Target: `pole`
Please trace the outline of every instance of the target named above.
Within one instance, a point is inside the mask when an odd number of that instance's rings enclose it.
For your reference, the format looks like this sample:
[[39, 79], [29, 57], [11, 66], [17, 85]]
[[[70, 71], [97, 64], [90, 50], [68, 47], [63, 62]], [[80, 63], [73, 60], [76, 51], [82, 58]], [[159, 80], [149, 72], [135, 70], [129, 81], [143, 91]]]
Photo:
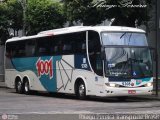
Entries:
[[156, 46], [155, 44], [156, 50], [156, 96], [158, 96], [158, 64], [159, 66], [158, 59], [158, 26], [159, 28], [158, 21], [158, 0], [156, 0], [156, 43], [155, 41]]

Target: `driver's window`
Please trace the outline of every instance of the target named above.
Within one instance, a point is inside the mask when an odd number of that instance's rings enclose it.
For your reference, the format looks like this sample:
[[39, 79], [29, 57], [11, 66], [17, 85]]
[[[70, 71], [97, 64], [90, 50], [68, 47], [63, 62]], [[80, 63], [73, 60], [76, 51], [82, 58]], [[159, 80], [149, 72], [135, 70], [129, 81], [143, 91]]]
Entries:
[[102, 55], [100, 55], [101, 49], [100, 38], [98, 32], [92, 31], [88, 31], [88, 48], [90, 61], [92, 68], [96, 74], [102, 76], [103, 74], [102, 60], [100, 56]]

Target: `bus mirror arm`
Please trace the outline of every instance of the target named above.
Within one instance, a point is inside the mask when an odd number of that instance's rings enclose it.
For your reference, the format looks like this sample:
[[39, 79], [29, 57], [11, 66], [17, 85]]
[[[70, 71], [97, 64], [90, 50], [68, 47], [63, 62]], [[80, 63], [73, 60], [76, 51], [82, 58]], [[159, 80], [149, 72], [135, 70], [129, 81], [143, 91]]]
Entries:
[[105, 62], [106, 61], [102, 60], [103, 72], [103, 76], [105, 79]]
[[101, 59], [104, 60], [105, 58], [105, 50], [102, 46], [101, 51]]

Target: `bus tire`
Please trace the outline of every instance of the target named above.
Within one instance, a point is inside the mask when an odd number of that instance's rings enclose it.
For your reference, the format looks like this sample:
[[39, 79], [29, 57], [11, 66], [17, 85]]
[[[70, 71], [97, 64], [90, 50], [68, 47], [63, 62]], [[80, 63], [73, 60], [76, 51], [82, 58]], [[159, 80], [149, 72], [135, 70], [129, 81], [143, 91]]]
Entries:
[[16, 80], [15, 84], [15, 88], [17, 93], [22, 94], [23, 92], [23, 90], [22, 85], [23, 87], [22, 82], [19, 78], [18, 80]]
[[28, 95], [32, 92], [30, 92], [30, 87], [28, 79], [25, 79], [23, 84], [23, 88], [24, 94]]
[[86, 97], [86, 89], [85, 85], [83, 81], [80, 81], [77, 85], [76, 92], [76, 96], [80, 99], [85, 99]]

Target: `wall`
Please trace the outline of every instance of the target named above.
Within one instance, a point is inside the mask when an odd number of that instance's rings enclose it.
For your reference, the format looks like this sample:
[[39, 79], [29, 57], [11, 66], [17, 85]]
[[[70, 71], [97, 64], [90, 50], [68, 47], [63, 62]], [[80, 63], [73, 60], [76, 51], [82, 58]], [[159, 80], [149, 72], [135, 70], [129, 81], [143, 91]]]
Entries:
[[0, 81], [4, 81], [4, 46], [0, 46]]

